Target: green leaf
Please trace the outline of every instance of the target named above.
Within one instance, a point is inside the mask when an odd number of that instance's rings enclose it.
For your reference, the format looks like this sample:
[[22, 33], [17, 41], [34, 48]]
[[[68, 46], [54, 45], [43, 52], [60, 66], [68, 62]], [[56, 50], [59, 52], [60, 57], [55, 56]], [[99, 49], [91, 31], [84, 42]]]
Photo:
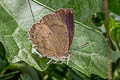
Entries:
[[5, 49], [3, 43], [2, 45], [2, 40], [3, 42], [1, 35], [0, 37], [0, 78], [2, 76], [5, 68], [8, 64], [5, 57]]
[[[53, 0], [45, 0], [42, 2], [38, 2], [35, 0], [33, 0], [37, 3], [31, 2], [32, 8], [36, 20], [38, 23], [40, 19], [45, 15], [53, 12], [54, 8], [56, 7], [58, 8], [62, 8], [61, 6], [67, 6], [63, 8], [71, 8], [70, 5], [74, 4], [74, 7], [78, 7], [78, 4], [80, 8], [76, 8], [74, 9], [75, 15], [75, 19], [77, 20], [75, 26], [75, 33], [74, 42], [71, 51], [72, 55], [70, 59], [70, 63], [71, 64], [67, 65], [89, 76], [92, 74], [95, 74], [101, 76], [99, 77], [107, 78], [108, 76], [108, 48], [107, 43], [104, 37], [101, 33], [90, 28], [92, 24], [90, 20], [90, 18], [94, 12], [101, 11], [101, 6], [102, 8], [101, 1], [102, 0], [91, 0], [93, 1], [87, 0], [73, 0], [67, 0], [63, 2], [59, 0], [57, 2]], [[16, 27], [11, 34], [8, 34], [7, 31], [5, 36], [1, 31], [1, 33], [5, 41], [5, 46], [7, 46], [7, 52], [8, 50], [7, 56], [8, 60], [13, 63], [17, 62], [18, 61], [24, 61], [30, 65], [35, 67], [35, 68], [40, 70], [44, 70], [42, 65], [43, 64], [45, 67], [47, 60], [44, 62], [43, 63], [41, 62], [44, 60], [39, 60], [39, 57], [35, 56], [31, 56], [32, 52], [32, 48], [31, 41], [27, 38], [29, 38], [28, 33], [29, 28], [34, 24], [32, 18], [30, 10], [28, 6], [27, 0], [10, 0], [12, 1], [6, 0], [1, 0], [0, 3], [2, 5], [1, 8], [3, 8], [7, 15], [8, 14], [10, 18], [11, 16], [14, 23], [15, 25], [15, 22], [17, 27]], [[112, 50], [112, 57], [113, 61], [116, 61], [120, 55], [120, 52], [113, 52]], [[7, 24], [6, 26], [10, 26], [9, 25], [0, 18], [2, 22], [0, 24]], [[80, 46], [86, 43], [88, 43], [89, 44], [82, 48]], [[9, 28], [5, 28], [1, 27], [0, 28], [7, 30]], [[51, 4], [51, 6], [50, 5], [46, 5], [45, 2]], [[39, 63], [42, 63], [42, 64], [39, 67]], [[53, 5], [54, 7], [51, 7]], [[11, 47], [13, 48], [8, 48]]]
[[56, 0], [58, 1], [54, 0], [32, 0], [38, 3], [39, 1], [40, 3], [40, 5], [47, 6], [48, 6], [53, 9], [55, 10], [61, 8], [73, 8], [74, 9], [75, 19], [76, 20], [81, 22], [87, 25], [91, 25], [88, 27], [94, 27], [95, 28], [95, 26], [93, 24], [92, 19], [92, 15], [95, 13], [102, 11], [103, 5], [102, 7], [103, 3], [102, 5], [102, 0]]
[[[0, 40], [4, 45], [6, 52], [6, 56], [9, 62], [11, 63], [15, 63], [19, 61], [24, 61], [31, 66], [33, 66], [37, 69], [41, 71], [46, 69], [48, 65], [41, 68], [42, 65], [46, 65], [46, 63], [39, 64], [34, 58], [31, 54], [32, 54], [32, 46], [31, 41], [27, 38], [29, 38], [28, 29], [30, 28], [27, 28], [32, 26], [32, 24], [33, 24], [31, 19], [28, 18], [31, 18], [31, 14], [28, 15], [27, 13], [30, 13], [29, 10], [27, 2], [23, 0], [19, 1], [13, 1], [15, 0], [9, 1], [5, 0], [1, 0], [0, 3]], [[24, 14], [26, 13], [26, 18]], [[26, 20], [30, 20], [31, 21], [26, 21]], [[43, 62], [41, 61], [43, 60], [39, 61], [39, 62]], [[14, 6], [13, 4], [14, 2]], [[24, 6], [21, 6], [22, 5]]]
[[38, 56], [40, 55], [36, 54], [32, 54], [32, 56], [35, 60], [39, 66], [42, 70], [46, 70], [46, 69], [48, 65], [49, 64], [45, 64], [49, 61], [49, 59], [43, 58], [43, 59]]
[[8, 64], [7, 63], [4, 58], [3, 59], [0, 55], [0, 78], [2, 76], [5, 68]]
[[109, 9], [114, 13], [120, 16], [120, 0], [108, 0], [109, 2]]
[[40, 80], [39, 77], [38, 73], [37, 72], [34, 68], [27, 66], [26, 68], [22, 69], [22, 74], [21, 74], [19, 79], [22, 80]]
[[110, 19], [110, 36], [112, 41], [114, 45], [116, 50], [118, 51], [119, 49], [120, 35], [120, 27], [119, 22], [115, 22], [115, 20], [111, 18]]
[[[107, 78], [108, 74], [108, 48], [107, 43], [105, 39], [102, 34], [100, 34], [98, 33], [85, 28], [86, 27], [81, 26], [78, 24], [76, 24], [75, 27], [76, 27], [75, 32], [74, 42], [71, 50], [72, 54], [70, 61], [69, 67], [70, 66], [76, 69], [89, 76], [91, 75], [89, 74], [96, 74], [104, 78]], [[114, 61], [120, 56], [120, 52], [113, 52], [112, 55], [113, 62]], [[86, 46], [79, 49], [78, 48], [85, 43], [87, 42], [90, 43]]]

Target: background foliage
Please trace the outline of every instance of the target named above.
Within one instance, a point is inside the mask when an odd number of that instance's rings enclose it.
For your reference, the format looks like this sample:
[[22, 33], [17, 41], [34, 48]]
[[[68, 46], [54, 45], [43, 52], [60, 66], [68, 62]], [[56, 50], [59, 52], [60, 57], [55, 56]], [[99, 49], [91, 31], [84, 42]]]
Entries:
[[[34, 48], [33, 50], [31, 42], [29, 39], [29, 34], [28, 32], [30, 27], [34, 24], [28, 4], [27, 0], [0, 0], [0, 79], [4, 80], [8, 79], [33, 80], [37, 80], [41, 79], [46, 80], [46, 79], [59, 80], [63, 79], [64, 80], [85, 80], [89, 79], [94, 80], [103, 80], [108, 78], [108, 48], [106, 40], [106, 35], [105, 37], [106, 32], [104, 28], [104, 19], [103, 4], [102, 0], [48, 0], [35, 0], [31, 1], [31, 3], [32, 9], [37, 23], [38, 22], [39, 22], [42, 17], [47, 14], [54, 13], [55, 10], [61, 8], [72, 8], [74, 9], [75, 23], [75, 33], [74, 40], [71, 51], [72, 55], [70, 59], [70, 64], [66, 66], [66, 61], [64, 65], [57, 64], [53, 64], [47, 65], [46, 63], [50, 60], [48, 59], [42, 59], [39, 55], [39, 53], [35, 52], [33, 54]], [[119, 52], [120, 44], [120, 20], [119, 15], [120, 15], [119, 11], [120, 5], [119, 0], [115, 0], [114, 2], [110, 0], [109, 1], [109, 6], [111, 15], [110, 24], [110, 34], [112, 42], [112, 59], [114, 68], [113, 70], [114, 74], [113, 72], [114, 79], [118, 79], [119, 75], [118, 76], [119, 68], [119, 62], [120, 50]], [[88, 42], [89, 44], [82, 48], [79, 47], [84, 44]], [[117, 62], [115, 61], [118, 60]]]

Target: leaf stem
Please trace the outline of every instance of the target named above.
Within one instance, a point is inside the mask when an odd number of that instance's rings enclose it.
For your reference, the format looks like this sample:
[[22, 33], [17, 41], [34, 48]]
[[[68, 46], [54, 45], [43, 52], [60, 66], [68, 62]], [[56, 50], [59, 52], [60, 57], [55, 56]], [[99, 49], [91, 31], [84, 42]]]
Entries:
[[108, 78], [108, 80], [112, 80], [112, 65], [111, 60], [112, 62], [111, 49], [111, 41], [109, 33], [110, 34], [109, 19], [110, 21], [109, 13], [108, 4], [108, 0], [103, 0], [104, 4], [104, 8], [105, 20], [105, 28], [107, 33], [107, 37], [108, 49], [108, 53], [109, 63], [108, 61], [109, 65]]
[[0, 77], [0, 80], [5, 80], [12, 79], [10, 78], [17, 76], [15, 75], [21, 72], [19, 71], [15, 71], [7, 74], [4, 74], [4, 75]]
[[28, 0], [29, 7], [33, 18], [34, 23], [35, 23], [35, 19], [32, 9], [31, 5], [30, 0]]

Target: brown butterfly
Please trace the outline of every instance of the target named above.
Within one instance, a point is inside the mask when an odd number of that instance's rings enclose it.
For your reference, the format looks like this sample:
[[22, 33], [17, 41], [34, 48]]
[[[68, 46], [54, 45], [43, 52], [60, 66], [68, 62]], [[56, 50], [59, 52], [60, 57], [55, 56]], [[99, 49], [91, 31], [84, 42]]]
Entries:
[[54, 14], [50, 14], [46, 15], [41, 19], [39, 23], [34, 24], [30, 30], [30, 39], [35, 46], [40, 52], [41, 53], [46, 56], [50, 56], [57, 59], [63, 59], [63, 61], [66, 57], [68, 62], [69, 62], [70, 52], [69, 52], [72, 45], [74, 34], [74, 16], [73, 9], [58, 9], [60, 10], [56, 10]]

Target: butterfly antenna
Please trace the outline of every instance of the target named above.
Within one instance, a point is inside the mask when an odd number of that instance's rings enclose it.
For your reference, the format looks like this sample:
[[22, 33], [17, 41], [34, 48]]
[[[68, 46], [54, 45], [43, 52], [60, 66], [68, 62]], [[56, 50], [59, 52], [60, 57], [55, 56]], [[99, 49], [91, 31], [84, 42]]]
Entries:
[[28, 0], [28, 4], [32, 15], [34, 23], [35, 23], [35, 19], [32, 9], [31, 5], [30, 0]]

